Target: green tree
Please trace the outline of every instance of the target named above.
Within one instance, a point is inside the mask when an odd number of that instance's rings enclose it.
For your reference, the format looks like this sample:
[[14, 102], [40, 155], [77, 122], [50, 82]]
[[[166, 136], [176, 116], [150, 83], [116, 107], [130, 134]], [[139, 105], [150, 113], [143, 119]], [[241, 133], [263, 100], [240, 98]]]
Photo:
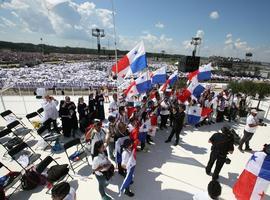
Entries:
[[258, 95], [259, 100], [257, 105], [257, 109], [259, 109], [260, 104], [261, 100], [262, 100], [266, 97], [270, 95], [270, 84], [268, 83], [260, 82], [262, 83], [256, 83], [256, 87], [254, 88], [255, 90]]

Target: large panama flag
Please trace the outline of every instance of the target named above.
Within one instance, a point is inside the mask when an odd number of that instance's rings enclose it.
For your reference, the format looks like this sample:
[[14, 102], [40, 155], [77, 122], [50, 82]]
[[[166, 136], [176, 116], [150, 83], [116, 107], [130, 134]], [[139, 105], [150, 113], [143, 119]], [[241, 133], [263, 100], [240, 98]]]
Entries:
[[113, 65], [112, 70], [113, 72], [123, 78], [128, 74], [129, 75], [136, 73], [142, 70], [147, 67], [147, 62], [145, 50], [143, 41], [142, 41], [139, 43], [129, 52], [122, 58], [117, 62], [117, 67], [115, 63], [115, 65]]

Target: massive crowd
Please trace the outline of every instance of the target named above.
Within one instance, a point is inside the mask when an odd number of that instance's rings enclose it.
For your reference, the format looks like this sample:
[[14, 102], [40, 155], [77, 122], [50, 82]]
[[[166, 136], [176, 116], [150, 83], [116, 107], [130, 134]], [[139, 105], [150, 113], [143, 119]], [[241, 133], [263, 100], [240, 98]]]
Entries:
[[101, 64], [97, 62], [80, 62], [76, 63], [69, 63], [54, 65], [56, 64], [42, 64], [32, 68], [23, 68], [1, 69], [0, 72], [1, 79], [0, 88], [7, 82], [12, 85], [16, 88], [41, 88], [39, 87], [48, 88], [55, 88], [53, 87], [62, 88], [70, 87], [79, 88], [100, 87], [104, 86], [111, 87], [115, 87], [115, 82], [108, 78], [107, 71], [108, 67], [112, 65], [112, 62], [102, 62]]
[[[45, 111], [45, 118], [51, 118], [57, 121], [58, 113], [62, 123], [62, 128], [64, 137], [76, 137], [79, 129], [83, 133], [86, 141], [92, 145], [90, 150], [93, 161], [92, 168], [99, 184], [99, 191], [102, 199], [111, 199], [106, 193], [106, 188], [109, 183], [110, 178], [113, 174], [115, 165], [118, 169], [118, 173], [124, 177], [121, 189], [127, 195], [131, 197], [135, 195], [130, 188], [133, 182], [133, 174], [130, 167], [134, 151], [142, 151], [147, 152], [153, 143], [155, 135], [158, 130], [167, 129], [171, 126], [171, 134], [165, 142], [169, 144], [175, 135], [174, 145], [178, 145], [183, 127], [188, 125], [188, 119], [189, 107], [196, 105], [209, 108], [213, 110], [210, 114], [194, 126], [197, 127], [225, 121], [238, 121], [240, 117], [247, 116], [250, 98], [241, 94], [233, 95], [231, 91], [227, 90], [217, 93], [209, 89], [204, 92], [198, 100], [190, 98], [185, 102], [181, 102], [176, 98], [182, 90], [176, 91], [168, 89], [162, 94], [155, 88], [144, 96], [134, 96], [128, 100], [113, 93], [113, 100], [109, 103], [108, 118], [105, 117], [104, 102], [109, 100], [106, 96], [103, 91], [99, 90], [89, 95], [88, 106], [82, 97], [78, 99], [78, 104], [71, 102], [68, 96], [64, 100], [60, 102], [59, 112], [56, 108], [58, 102], [52, 97], [46, 96], [46, 101], [43, 106]], [[243, 139], [237, 138], [237, 134], [233, 133], [230, 127], [226, 126], [222, 128], [221, 133], [214, 134], [209, 140], [212, 144], [212, 149], [209, 161], [206, 168], [206, 173], [210, 176], [211, 169], [216, 161], [216, 166], [212, 176], [213, 180], [209, 184], [208, 189], [209, 195], [212, 199], [216, 199], [221, 193], [221, 188], [218, 181], [219, 175], [223, 165], [228, 162], [227, 153], [233, 153], [235, 143], [240, 143], [239, 150], [242, 152], [251, 150], [249, 143], [259, 123], [256, 110], [251, 110], [246, 125]], [[195, 195], [193, 199], [201, 199]], [[241, 149], [245, 143], [245, 150]], [[77, 119], [76, 111], [79, 117]]]

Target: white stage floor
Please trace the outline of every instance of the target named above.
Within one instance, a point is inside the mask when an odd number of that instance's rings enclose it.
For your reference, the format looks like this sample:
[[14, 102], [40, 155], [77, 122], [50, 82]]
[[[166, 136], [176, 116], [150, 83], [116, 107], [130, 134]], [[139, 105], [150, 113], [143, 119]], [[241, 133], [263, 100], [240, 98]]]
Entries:
[[[187, 200], [192, 199], [193, 194], [206, 189], [211, 177], [205, 174], [205, 166], [208, 161], [211, 145], [207, 142], [211, 135], [220, 129], [224, 125], [222, 124], [207, 125], [196, 129], [189, 127], [184, 128], [181, 136], [182, 140], [179, 146], [175, 147], [170, 144], [164, 143], [168, 136], [170, 129], [166, 131], [159, 131], [154, 139], [156, 144], [149, 146], [149, 153], [141, 152], [137, 152], [137, 163], [135, 171], [135, 177], [134, 184], [130, 187], [135, 194], [134, 200], [151, 200], [155, 199], [160, 200]], [[221, 171], [219, 180], [222, 185], [222, 198], [228, 200], [234, 200], [232, 188], [237, 178], [244, 168], [251, 155], [250, 153], [240, 153], [236, 147], [233, 155], [228, 155], [232, 161], [230, 165], [225, 165]], [[91, 169], [87, 166], [78, 169], [73, 181], [69, 179], [70, 183], [77, 191], [77, 200], [87, 200], [91, 199], [96, 200], [101, 199], [99, 195], [97, 181], [91, 173]], [[46, 188], [40, 186], [36, 189], [31, 191], [19, 191], [13, 195], [11, 199], [18, 200], [36, 200], [40, 199], [47, 200], [51, 199], [50, 195], [46, 194]], [[266, 127], [259, 127], [251, 141], [251, 147], [255, 150], [261, 150], [263, 145], [270, 142], [270, 124]], [[20, 116], [25, 115], [25, 108], [22, 102], [22, 97], [6, 96], [4, 97], [6, 109], [10, 109]], [[118, 192], [122, 182], [123, 178], [116, 173], [107, 189], [108, 194], [114, 199], [130, 199], [126, 196], [118, 197]], [[38, 109], [42, 100], [38, 100], [33, 97], [25, 97], [26, 105], [26, 109], [28, 113], [32, 112]], [[68, 162], [67, 158], [64, 153], [53, 155], [58, 162], [63, 164]], [[4, 163], [12, 169], [18, 169], [18, 165], [6, 159], [1, 158]], [[243, 134], [244, 123], [232, 124], [238, 133]], [[38, 151], [44, 158], [50, 152]], [[266, 192], [266, 199], [270, 200], [270, 188]], [[70, 98], [77, 104], [78, 96]], [[4, 149], [0, 146], [0, 154], [4, 154]], [[4, 121], [0, 119], [1, 126], [5, 125]], [[64, 97], [56, 97], [60, 100]], [[1, 113], [4, 109], [0, 107]], [[71, 170], [70, 175], [74, 175]]]

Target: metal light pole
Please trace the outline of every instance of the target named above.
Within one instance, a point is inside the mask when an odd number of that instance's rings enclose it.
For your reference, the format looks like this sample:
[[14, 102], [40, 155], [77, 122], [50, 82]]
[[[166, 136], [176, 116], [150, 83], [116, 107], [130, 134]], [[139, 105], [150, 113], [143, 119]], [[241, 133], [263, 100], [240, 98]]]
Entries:
[[117, 44], [116, 39], [117, 41], [116, 36], [116, 28], [115, 15], [114, 2], [115, 1], [111, 0], [112, 12], [113, 21], [114, 33], [114, 39], [115, 55], [115, 62], [116, 68], [117, 84], [117, 97], [119, 98], [118, 82], [118, 66], [117, 59], [118, 61], [117, 56]]
[[43, 38], [42, 37], [40, 38], [41, 44], [41, 60], [43, 63], [44, 50], [43, 42]]
[[100, 38], [105, 37], [105, 34], [104, 29], [94, 28], [96, 29], [92, 29], [92, 36], [97, 38], [97, 44], [98, 54], [100, 54], [101, 45], [100, 44]]

